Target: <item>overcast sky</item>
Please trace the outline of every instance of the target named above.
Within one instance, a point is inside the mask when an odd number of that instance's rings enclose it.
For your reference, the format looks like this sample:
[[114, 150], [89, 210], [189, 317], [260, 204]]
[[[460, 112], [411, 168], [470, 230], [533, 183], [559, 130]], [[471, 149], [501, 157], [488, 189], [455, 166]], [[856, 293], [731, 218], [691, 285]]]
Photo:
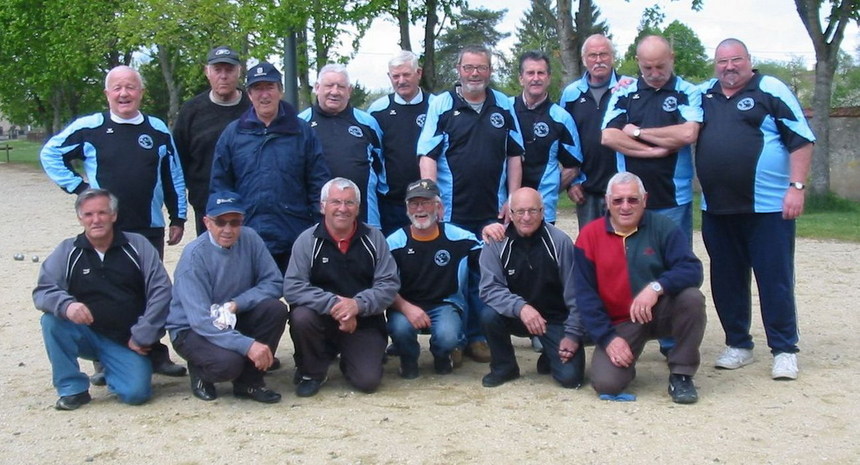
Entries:
[[[811, 68], [815, 61], [812, 43], [797, 14], [793, 0], [705, 0], [703, 9], [697, 12], [690, 10], [690, 0], [596, 0], [603, 19], [607, 21], [617, 49], [623, 52], [635, 38], [643, 10], [656, 3], [660, 4], [666, 17], [663, 27], [677, 19], [692, 29], [702, 42], [708, 55], [712, 56], [717, 43], [726, 37], [734, 37], [746, 42], [754, 59], [788, 61], [794, 56], [803, 57], [807, 68]], [[387, 62], [398, 50], [398, 30], [392, 21], [377, 20], [362, 42], [359, 52], [348, 66], [352, 80], [370, 89], [390, 88], [386, 75]], [[508, 8], [499, 30], [512, 33], [499, 47], [508, 52], [515, 41], [515, 31], [531, 1], [526, 0], [469, 0], [471, 8], [482, 7], [495, 10]], [[858, 43], [858, 27], [851, 23], [847, 28], [842, 48], [855, 56]], [[414, 49], [420, 50], [423, 33], [419, 28], [414, 28], [412, 38]]]

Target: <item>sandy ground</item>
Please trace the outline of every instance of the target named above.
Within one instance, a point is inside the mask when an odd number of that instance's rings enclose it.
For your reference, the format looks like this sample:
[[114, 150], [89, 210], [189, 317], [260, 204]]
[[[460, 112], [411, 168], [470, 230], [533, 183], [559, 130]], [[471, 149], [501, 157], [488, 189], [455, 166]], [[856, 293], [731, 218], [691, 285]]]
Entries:
[[[631, 390], [639, 396], [635, 403], [600, 402], [590, 386], [566, 391], [535, 371], [536, 356], [525, 339], [515, 339], [523, 377], [496, 389], [484, 389], [479, 383], [488, 366], [468, 361], [450, 377], [434, 375], [430, 353], [422, 352], [422, 378], [404, 381], [396, 375], [397, 361], [388, 363], [382, 389], [371, 396], [352, 391], [334, 367], [329, 381], [315, 398], [299, 399], [292, 392], [291, 342], [286, 334], [278, 353], [288, 366], [268, 376], [268, 385], [285, 395], [281, 404], [267, 405], [233, 399], [227, 383], [219, 385], [220, 399], [207, 404], [191, 396], [187, 378], [153, 377], [155, 397], [142, 407], [123, 406], [103, 387], [90, 388], [95, 401], [75, 412], [54, 411], [56, 397], [31, 295], [39, 267], [30, 257], [45, 257], [59, 241], [80, 231], [73, 214], [73, 199], [55, 187], [41, 171], [0, 164], [0, 192], [7, 220], [0, 242], [0, 286], [3, 298], [0, 328], [0, 463], [151, 463], [176, 464], [295, 463], [375, 464], [490, 463], [769, 463], [779, 464], [850, 463], [860, 462], [860, 411], [854, 402], [860, 394], [860, 357], [857, 350], [859, 328], [854, 307], [860, 299], [860, 245], [799, 239], [797, 246], [797, 290], [801, 327], [800, 379], [790, 383], [770, 380], [770, 360], [758, 317], [753, 327], [759, 361], [738, 371], [717, 371], [711, 364], [723, 345], [722, 331], [708, 296], [709, 323], [702, 347], [703, 365], [695, 379], [701, 396], [698, 405], [676, 406], [666, 394], [667, 369], [653, 342], [647, 347]], [[182, 248], [168, 246], [166, 266], [171, 273]], [[565, 231], [576, 231], [570, 217], [559, 220]], [[696, 237], [696, 253], [707, 261], [701, 239]], [[24, 253], [25, 261], [13, 261], [14, 253]]]

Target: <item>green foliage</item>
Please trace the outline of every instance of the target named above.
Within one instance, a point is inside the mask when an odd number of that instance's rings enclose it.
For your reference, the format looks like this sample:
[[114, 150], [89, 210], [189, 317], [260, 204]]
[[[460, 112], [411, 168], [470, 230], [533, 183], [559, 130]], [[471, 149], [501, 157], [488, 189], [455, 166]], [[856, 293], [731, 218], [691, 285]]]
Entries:
[[831, 107], [860, 106], [860, 68], [854, 58], [849, 54], [840, 50], [839, 57], [839, 64], [834, 76], [833, 90], [831, 103]]
[[632, 76], [639, 75], [638, 65], [635, 59], [636, 53], [636, 46], [641, 39], [650, 35], [659, 35], [667, 39], [673, 47], [675, 54], [675, 74], [693, 83], [704, 81], [712, 76], [712, 69], [702, 43], [694, 31], [684, 24], [676, 20], [663, 29], [659, 28], [665, 18], [658, 4], [645, 10], [640, 21], [639, 31], [633, 43], [628, 47], [623, 60], [617, 67], [620, 73]]
[[[434, 93], [450, 87], [457, 81], [456, 63], [459, 50], [465, 45], [483, 45], [493, 51], [498, 43], [510, 34], [498, 32], [498, 25], [508, 11], [506, 9], [495, 11], [480, 8], [472, 10], [467, 8], [454, 17], [454, 27], [449, 28], [439, 37], [437, 49], [437, 63], [436, 68], [437, 76], [435, 80], [438, 89], [431, 89]], [[501, 83], [505, 81], [500, 76], [500, 71], [505, 70], [506, 58], [502, 55], [496, 52], [493, 62], [494, 73]]]
[[802, 57], [795, 56], [790, 61], [781, 61], [771, 60], [760, 62], [756, 62], [754, 66], [760, 73], [773, 76], [777, 78], [787, 85], [797, 97], [803, 107], [809, 107], [812, 102], [814, 82], [814, 71], [807, 70]]

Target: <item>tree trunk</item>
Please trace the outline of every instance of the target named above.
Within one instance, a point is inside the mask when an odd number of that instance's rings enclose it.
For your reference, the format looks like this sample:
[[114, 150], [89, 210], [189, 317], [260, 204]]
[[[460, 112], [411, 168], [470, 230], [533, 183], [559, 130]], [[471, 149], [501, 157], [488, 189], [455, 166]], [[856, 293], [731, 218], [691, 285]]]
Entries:
[[306, 24], [305, 22], [305, 27], [300, 27], [296, 32], [297, 58], [297, 71], [299, 83], [298, 96], [298, 109], [300, 111], [311, 106], [311, 84], [309, 81], [309, 65], [308, 42]]
[[580, 53], [576, 50], [575, 39], [575, 34], [572, 13], [572, 0], [558, 0], [557, 5], [557, 30], [560, 44], [560, 57], [562, 65], [562, 82], [570, 82], [580, 75], [579, 69], [580, 69], [577, 57]]
[[412, 51], [411, 39], [409, 33], [410, 22], [409, 9], [409, 4], [408, 0], [397, 0], [397, 18], [400, 34], [400, 46], [402, 50], [407, 50]]
[[159, 62], [162, 74], [168, 91], [169, 99], [169, 108], [167, 118], [168, 127], [172, 127], [179, 110], [179, 86], [176, 81], [175, 70], [175, 58], [166, 45], [157, 45]]
[[422, 87], [427, 90], [434, 93], [438, 91], [435, 79], [436, 74], [435, 69], [435, 59], [436, 27], [438, 23], [437, 6], [437, 0], [426, 0], [426, 18], [424, 36], [424, 48], [425, 46], [422, 79]]
[[591, 32], [594, 28], [594, 19], [593, 17], [594, 5], [592, 0], [580, 0], [579, 5], [579, 10], [575, 18], [575, 30], [571, 40], [572, 53], [574, 60], [573, 64], [574, 76], [579, 76], [584, 73], [583, 64], [581, 53], [582, 45]]

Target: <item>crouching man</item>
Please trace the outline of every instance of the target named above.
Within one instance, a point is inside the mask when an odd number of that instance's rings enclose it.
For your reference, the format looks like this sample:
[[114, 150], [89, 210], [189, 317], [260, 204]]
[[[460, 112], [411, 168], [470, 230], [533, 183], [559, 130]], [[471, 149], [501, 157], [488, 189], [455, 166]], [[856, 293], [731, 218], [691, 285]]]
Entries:
[[218, 192], [210, 195], [204, 220], [207, 231], [185, 247], [174, 274], [175, 283], [167, 326], [174, 348], [188, 363], [193, 396], [208, 402], [217, 398], [216, 382], [233, 381], [233, 396], [265, 403], [275, 403], [281, 400], [281, 395], [267, 388], [262, 375], [273, 363], [273, 357], [285, 328], [288, 314], [286, 306], [279, 300], [283, 281], [276, 264], [262, 239], [253, 229], [242, 226], [246, 210], [238, 194], [231, 192]]
[[101, 361], [104, 367], [107, 386], [122, 402], [134, 405], [143, 403], [151, 397], [152, 364], [146, 356], [151, 346], [161, 338], [170, 300], [171, 284], [157, 251], [146, 238], [138, 234], [118, 231], [113, 228], [117, 219], [118, 199], [105, 189], [87, 189], [80, 194], [75, 203], [76, 214], [85, 231], [76, 237], [64, 240], [48, 257], [42, 265], [33, 297], [36, 308], [44, 312], [41, 319], [42, 332], [52, 369], [53, 383], [60, 397], [54, 407], [59, 410], [74, 410], [91, 401], [88, 376], [79, 370], [78, 357]]

